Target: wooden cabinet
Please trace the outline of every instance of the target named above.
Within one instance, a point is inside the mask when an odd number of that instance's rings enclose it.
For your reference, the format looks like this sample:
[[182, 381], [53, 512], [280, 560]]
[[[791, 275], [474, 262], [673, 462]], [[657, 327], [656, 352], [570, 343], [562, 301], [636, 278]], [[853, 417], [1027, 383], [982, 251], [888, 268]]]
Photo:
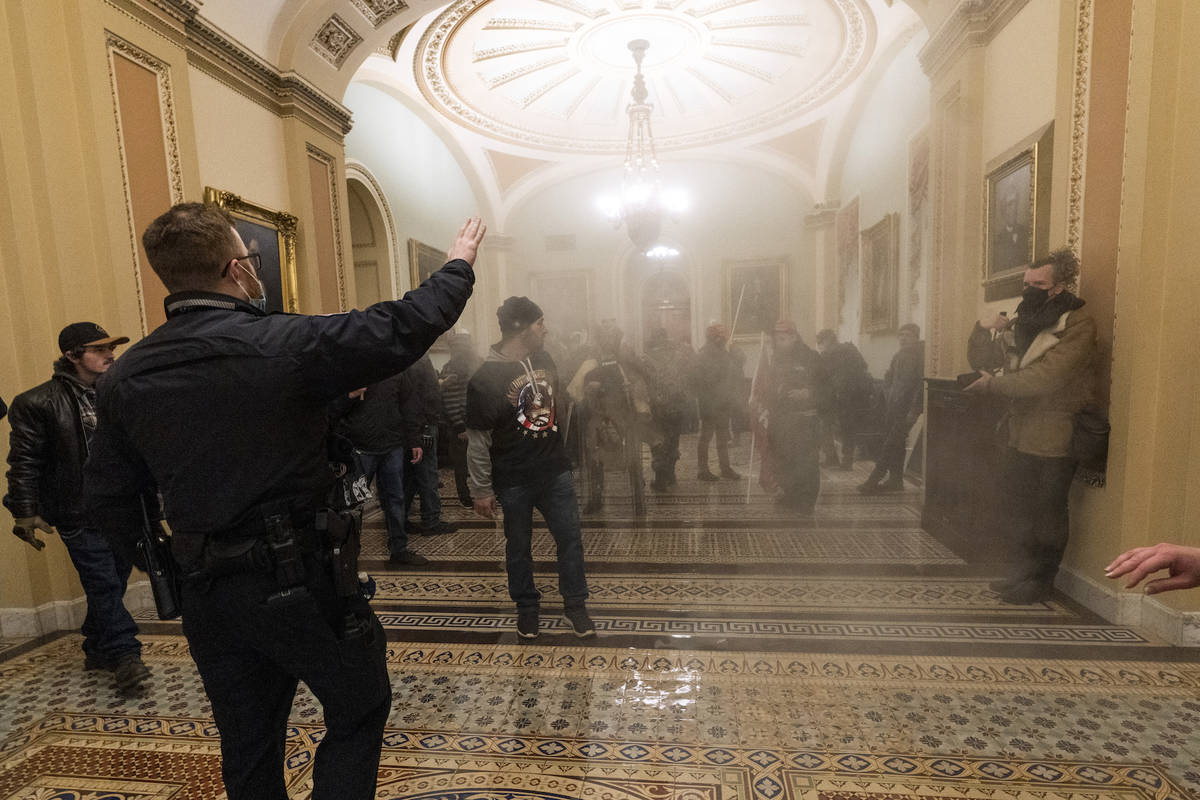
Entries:
[[955, 548], [972, 560], [982, 560], [992, 556], [1000, 533], [998, 527], [1003, 493], [1000, 484], [1004, 437], [997, 429], [1008, 403], [999, 397], [965, 394], [954, 380], [927, 378], [927, 406], [925, 498], [922, 526], [941, 540], [962, 545]]

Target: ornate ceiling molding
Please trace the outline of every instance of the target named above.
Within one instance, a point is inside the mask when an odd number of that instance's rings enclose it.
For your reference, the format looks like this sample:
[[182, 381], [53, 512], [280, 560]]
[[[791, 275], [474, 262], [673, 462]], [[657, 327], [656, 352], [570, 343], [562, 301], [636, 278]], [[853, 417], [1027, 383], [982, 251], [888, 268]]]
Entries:
[[160, 34], [187, 52], [189, 64], [281, 117], [294, 117], [340, 141], [351, 128], [351, 114], [346, 108], [294, 72], [284, 73], [238, 43], [230, 39], [198, 15], [199, 5], [188, 0], [105, 0], [111, 5], [144, 21]]
[[624, 112], [632, 66], [623, 38], [648, 24], [654, 31], [647, 72], [654, 96], [656, 145], [661, 152], [727, 141], [758, 133], [817, 109], [857, 77], [875, 53], [876, 19], [864, 0], [811, 0], [802, 14], [758, 13], [792, 9], [793, 4], [766, 0], [659, 0], [652, 9], [615, 0], [546, 0], [539, 4], [504, 6], [507, 16], [488, 17], [490, 0], [456, 0], [426, 27], [414, 52], [414, 71], [420, 92], [438, 113], [476, 133], [515, 145], [560, 152], [608, 154], [624, 152], [627, 122]]
[[987, 45], [1030, 0], [960, 0], [959, 4], [925, 46], [919, 56], [922, 67], [928, 76], [933, 78], [958, 61], [968, 49]]
[[407, 4], [402, 0], [351, 0], [354, 6], [376, 30], [390, 18], [408, 8]]
[[363, 41], [363, 37], [356, 32], [350, 25], [337, 14], [333, 14], [321, 27], [310, 42], [310, 49], [334, 67], [339, 69], [351, 52]]

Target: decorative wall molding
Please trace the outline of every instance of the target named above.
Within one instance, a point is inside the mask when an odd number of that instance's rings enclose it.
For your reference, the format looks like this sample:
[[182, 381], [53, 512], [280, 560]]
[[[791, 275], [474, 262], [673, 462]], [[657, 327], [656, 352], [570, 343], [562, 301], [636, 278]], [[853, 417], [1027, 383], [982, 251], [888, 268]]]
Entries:
[[306, 143], [306, 151], [308, 155], [326, 166], [329, 174], [329, 183], [331, 214], [331, 223], [333, 230], [336, 265], [335, 264], [338, 292], [339, 307], [342, 311], [349, 309], [345, 279], [345, 264], [341, 223], [341, 204], [339, 200], [338, 174], [336, 158], [310, 143]]
[[398, 238], [394, 218], [383, 189], [381, 185], [365, 164], [354, 160], [346, 159], [346, 180], [354, 179], [365, 185], [381, 209], [387, 231], [386, 236], [389, 252], [389, 271], [392, 277], [392, 293], [395, 298], [400, 295], [401, 279], [399, 267], [400, 250], [398, 244]]
[[188, 0], [104, 0], [111, 6], [134, 17], [174, 44], [186, 50], [189, 64], [280, 117], [298, 119], [340, 141], [351, 128], [351, 115], [348, 109], [294, 72], [283, 72], [237, 42], [230, 39], [198, 15], [199, 5]]
[[1071, 147], [1068, 178], [1069, 182], [1067, 205], [1067, 244], [1077, 253], [1081, 252], [1082, 241], [1088, 120], [1091, 67], [1092, 35], [1094, 12], [1094, 0], [1078, 0], [1076, 20], [1073, 93], [1072, 104]]
[[310, 42], [310, 49], [339, 70], [348, 56], [364, 39], [350, 25], [337, 14], [333, 14], [321, 27]]
[[957, 200], [948, 196], [948, 184], [958, 179], [956, 155], [957, 141], [950, 142], [951, 134], [957, 137], [959, 127], [957, 122], [963, 97], [962, 82], [956, 82], [936, 98], [931, 114], [937, 125], [931, 125], [931, 184], [933, 188], [933, 223], [931, 269], [928, 283], [929, 293], [926, 324], [927, 375], [940, 375], [942, 366], [942, 314], [938, 313], [941, 308], [945, 271], [950, 268], [944, 265], [956, 263], [957, 253], [947, 253], [947, 227], [945, 220], [949, 206]]
[[148, 320], [142, 281], [143, 277], [138, 243], [140, 234], [134, 220], [132, 190], [128, 168], [125, 139], [121, 118], [114, 58], [123, 57], [155, 74], [159, 95], [160, 117], [162, 123], [170, 199], [172, 204], [184, 201], [183, 170], [179, 150], [173, 88], [168, 64], [109, 31], [106, 37], [108, 74], [113, 104], [114, 121], [118, 142], [118, 149], [129, 234], [131, 264], [138, 291], [138, 309], [141, 331], [144, 335], [149, 332]]
[[368, 21], [376, 29], [389, 19], [398, 13], [409, 8], [403, 0], [352, 0], [353, 5]]
[[921, 50], [919, 59], [926, 74], [932, 78], [956, 63], [968, 49], [987, 45], [1030, 0], [960, 0], [959, 4]]
[[841, 206], [840, 201], [832, 200], [814, 204], [812, 212], [804, 216], [804, 224], [806, 229], [816, 229], [825, 228], [834, 224], [839, 210]]

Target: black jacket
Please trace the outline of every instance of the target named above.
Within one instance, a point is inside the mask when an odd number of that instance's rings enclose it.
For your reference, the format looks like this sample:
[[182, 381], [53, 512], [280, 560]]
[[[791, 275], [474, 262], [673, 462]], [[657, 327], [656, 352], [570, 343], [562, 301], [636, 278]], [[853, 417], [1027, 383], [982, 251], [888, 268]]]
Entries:
[[339, 433], [349, 439], [357, 449], [367, 453], [380, 454], [407, 447], [419, 447], [422, 430], [420, 411], [410, 369], [370, 386], [360, 400], [354, 401], [339, 427]]
[[[436, 426], [442, 421], [443, 411], [441, 392], [437, 372], [427, 354], [412, 365], [406, 372], [409, 376], [411, 391], [414, 395], [412, 404], [418, 415], [419, 426]], [[410, 443], [410, 446], [420, 446], [419, 441]]]
[[293, 508], [321, 502], [332, 480], [327, 464], [328, 406], [335, 398], [404, 370], [456, 322], [470, 295], [475, 275], [467, 263], [453, 260], [400, 300], [381, 302], [360, 311], [324, 316], [265, 314], [228, 295], [197, 292], [177, 293], [166, 298], [167, 321], [119, 359], [98, 385], [98, 424], [87, 466], [87, 500], [101, 530], [119, 544], [141, 514], [136, 498], [148, 486], [158, 486], [178, 553], [181, 537], [195, 541], [198, 534], [253, 535], [267, 509], [286, 503]]
[[87, 522], [83, 497], [83, 470], [88, 445], [73, 384], [76, 379], [58, 364], [50, 380], [19, 395], [13, 400], [9, 418], [11, 424], [8, 481], [8, 491], [3, 502], [15, 518], [40, 516], [54, 526], [69, 530], [84, 526]]

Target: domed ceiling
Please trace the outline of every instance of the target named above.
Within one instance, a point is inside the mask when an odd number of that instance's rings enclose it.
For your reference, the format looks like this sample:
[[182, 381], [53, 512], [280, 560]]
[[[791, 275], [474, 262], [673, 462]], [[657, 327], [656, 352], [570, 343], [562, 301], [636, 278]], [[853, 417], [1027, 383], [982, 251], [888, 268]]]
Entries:
[[643, 38], [650, 43], [643, 65], [653, 111], [654, 136], [660, 152], [749, 136], [809, 113], [853, 81], [873, 55], [876, 36], [875, 17], [861, 0], [457, 0], [435, 16], [423, 31], [414, 51], [414, 69], [420, 91], [436, 110], [458, 124], [492, 139], [544, 150], [592, 154], [620, 153], [625, 147], [628, 105], [635, 67], [627, 42]]

